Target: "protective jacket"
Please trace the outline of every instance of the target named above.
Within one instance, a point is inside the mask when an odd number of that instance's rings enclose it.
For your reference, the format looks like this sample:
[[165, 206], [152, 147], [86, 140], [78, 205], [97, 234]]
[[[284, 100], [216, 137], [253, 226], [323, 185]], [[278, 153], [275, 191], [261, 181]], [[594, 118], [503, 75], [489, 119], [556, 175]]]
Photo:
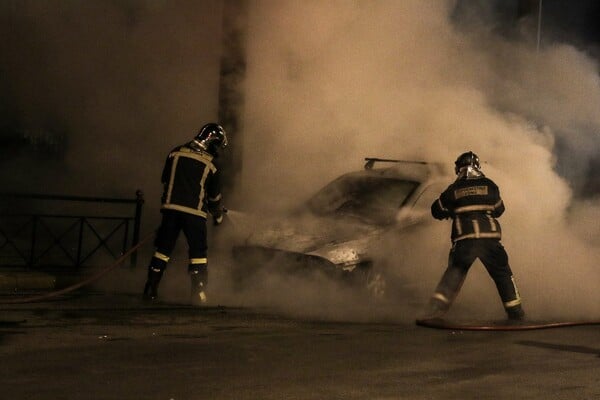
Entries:
[[493, 181], [481, 174], [478, 176], [460, 177], [446, 189], [432, 205], [431, 210], [433, 217], [437, 219], [453, 218], [451, 240], [455, 242], [464, 239], [490, 238], [501, 239], [501, 228], [499, 222], [495, 219], [504, 213], [505, 208], [497, 186]]
[[175, 148], [169, 153], [164, 166], [161, 180], [164, 186], [164, 190], [162, 198], [162, 209], [174, 210], [206, 218], [209, 212], [216, 218], [221, 217], [221, 195], [220, 172], [215, 157], [207, 152], [191, 149], [187, 144]]

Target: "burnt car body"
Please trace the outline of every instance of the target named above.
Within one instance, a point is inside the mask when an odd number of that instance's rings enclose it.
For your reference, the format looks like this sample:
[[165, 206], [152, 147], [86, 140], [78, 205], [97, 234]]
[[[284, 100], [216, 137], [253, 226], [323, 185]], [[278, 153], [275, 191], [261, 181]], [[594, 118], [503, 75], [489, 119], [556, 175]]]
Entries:
[[233, 257], [235, 261], [234, 276], [239, 283], [262, 269], [284, 273], [304, 274], [316, 271], [354, 283], [359, 282], [374, 295], [380, 296], [385, 292], [386, 276], [374, 266], [376, 244], [386, 232], [393, 230], [397, 232], [430, 220], [430, 205], [449, 182], [449, 172], [441, 164], [425, 162], [367, 158], [364, 169], [343, 174], [326, 185], [294, 212], [279, 221], [249, 234], [241, 244], [233, 246]]

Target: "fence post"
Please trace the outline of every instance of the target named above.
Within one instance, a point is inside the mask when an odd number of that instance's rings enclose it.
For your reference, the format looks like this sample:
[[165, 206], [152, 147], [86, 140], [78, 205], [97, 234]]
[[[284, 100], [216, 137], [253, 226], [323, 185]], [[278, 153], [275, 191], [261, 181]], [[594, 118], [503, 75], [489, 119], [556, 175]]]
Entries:
[[[132, 241], [132, 247], [136, 246], [139, 242], [140, 238], [141, 218], [142, 213], [142, 209], [144, 202], [143, 192], [139, 188], [136, 192], [136, 206], [134, 224], [133, 234]], [[137, 263], [137, 251], [131, 255], [130, 264], [131, 267], [135, 267]]]
[[79, 230], [78, 241], [77, 250], [76, 263], [76, 267], [80, 267], [81, 265], [81, 260], [83, 245], [83, 237], [84, 227], [85, 217], [80, 217], [79, 220]]
[[29, 264], [28, 267], [31, 268], [34, 266], [35, 260], [35, 254], [36, 238], [37, 228], [38, 216], [33, 216], [32, 219], [32, 230], [31, 243], [30, 256], [28, 264]]

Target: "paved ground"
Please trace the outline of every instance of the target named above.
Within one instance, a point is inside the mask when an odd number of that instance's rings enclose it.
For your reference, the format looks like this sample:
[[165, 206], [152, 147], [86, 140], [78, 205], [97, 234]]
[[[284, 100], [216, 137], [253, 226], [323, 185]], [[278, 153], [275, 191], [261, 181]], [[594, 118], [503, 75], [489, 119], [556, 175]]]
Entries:
[[410, 318], [398, 323], [359, 323], [292, 318], [260, 309], [216, 307], [198, 308], [182, 305], [145, 305], [135, 295], [83, 293], [42, 303], [0, 306], [0, 390], [3, 399], [320, 399], [600, 399], [600, 326], [590, 326], [515, 332], [466, 332], [431, 329], [415, 326]]

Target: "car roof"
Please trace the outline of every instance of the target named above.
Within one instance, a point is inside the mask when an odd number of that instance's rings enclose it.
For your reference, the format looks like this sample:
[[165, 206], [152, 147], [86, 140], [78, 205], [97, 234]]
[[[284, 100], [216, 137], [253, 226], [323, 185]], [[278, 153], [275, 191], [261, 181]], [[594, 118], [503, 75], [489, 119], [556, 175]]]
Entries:
[[[344, 174], [345, 177], [354, 176], [366, 176], [399, 179], [419, 182], [423, 182], [441, 177], [449, 176], [450, 171], [444, 164], [435, 162], [396, 160], [373, 158], [365, 158], [366, 162], [363, 170], [351, 172]], [[392, 166], [374, 168], [375, 162], [379, 165], [384, 164]]]

